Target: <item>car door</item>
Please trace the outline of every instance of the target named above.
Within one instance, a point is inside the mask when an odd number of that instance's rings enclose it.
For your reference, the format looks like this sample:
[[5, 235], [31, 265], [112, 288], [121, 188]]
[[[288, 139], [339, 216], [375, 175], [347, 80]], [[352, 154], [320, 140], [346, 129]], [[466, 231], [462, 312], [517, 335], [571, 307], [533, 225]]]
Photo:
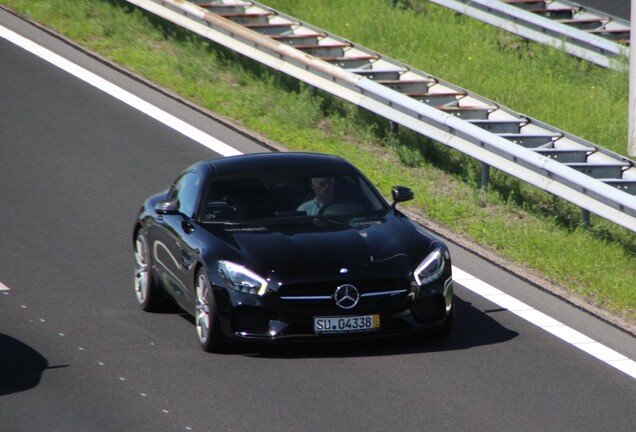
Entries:
[[191, 288], [194, 277], [193, 273], [197, 251], [195, 234], [195, 224], [192, 219], [197, 208], [201, 186], [201, 179], [195, 172], [186, 172], [175, 182], [168, 195], [168, 200], [177, 203], [178, 210], [159, 215], [157, 227], [152, 240], [154, 260], [158, 268], [162, 283], [180, 304], [189, 305], [192, 301]]

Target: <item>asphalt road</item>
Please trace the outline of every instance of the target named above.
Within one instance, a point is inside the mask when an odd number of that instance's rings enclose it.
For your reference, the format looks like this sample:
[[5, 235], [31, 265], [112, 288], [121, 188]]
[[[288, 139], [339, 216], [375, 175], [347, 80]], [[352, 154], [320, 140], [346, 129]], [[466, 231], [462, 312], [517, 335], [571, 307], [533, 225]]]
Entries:
[[[240, 347], [225, 355], [207, 355], [199, 349], [192, 320], [179, 313], [147, 314], [137, 308], [132, 288], [131, 228], [136, 212], [144, 197], [166, 187], [183, 168], [194, 161], [215, 156], [212, 151], [0, 38], [0, 335], [0, 430], [5, 431], [334, 431], [450, 431], [632, 431], [636, 422], [636, 380], [457, 285], [459, 318], [455, 334], [445, 343], [403, 340], [341, 345], [315, 345], [272, 348]], [[636, 358], [636, 340], [547, 294], [452, 243], [454, 264], [631, 358]], [[263, 150], [245, 136], [86, 56], [0, 11], [0, 24], [29, 37], [246, 152]]]

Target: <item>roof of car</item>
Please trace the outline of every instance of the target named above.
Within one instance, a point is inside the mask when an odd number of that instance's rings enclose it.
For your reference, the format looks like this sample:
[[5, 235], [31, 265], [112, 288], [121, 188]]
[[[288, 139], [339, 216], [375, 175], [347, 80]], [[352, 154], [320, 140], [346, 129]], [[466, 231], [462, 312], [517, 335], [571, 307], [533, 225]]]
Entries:
[[280, 172], [301, 170], [308, 173], [317, 172], [350, 171], [355, 168], [344, 159], [338, 156], [313, 153], [282, 152], [249, 154], [209, 160], [205, 162], [211, 170], [214, 178], [240, 176], [252, 173]]

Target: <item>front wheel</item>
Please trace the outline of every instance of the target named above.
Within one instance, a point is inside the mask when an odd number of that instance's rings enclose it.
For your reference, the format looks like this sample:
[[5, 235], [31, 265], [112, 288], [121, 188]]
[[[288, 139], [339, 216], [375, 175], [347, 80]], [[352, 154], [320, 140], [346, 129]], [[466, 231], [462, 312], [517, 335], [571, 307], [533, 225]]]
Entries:
[[208, 277], [204, 269], [200, 269], [197, 275], [195, 290], [196, 294], [195, 319], [197, 335], [202, 349], [207, 352], [221, 352], [225, 346], [225, 339], [222, 333], [217, 313], [216, 306]]
[[434, 333], [434, 338], [438, 340], [444, 340], [448, 339], [451, 335], [453, 330], [455, 318], [455, 302], [453, 298], [452, 303], [452, 308], [443, 325], [436, 329]]

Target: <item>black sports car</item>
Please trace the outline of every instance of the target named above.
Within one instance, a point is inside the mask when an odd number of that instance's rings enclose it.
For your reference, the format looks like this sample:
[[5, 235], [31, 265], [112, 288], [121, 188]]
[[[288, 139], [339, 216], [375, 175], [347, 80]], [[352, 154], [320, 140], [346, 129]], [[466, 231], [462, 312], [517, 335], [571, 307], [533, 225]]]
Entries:
[[211, 352], [222, 350], [228, 339], [265, 341], [365, 337], [414, 333], [427, 331], [446, 336], [452, 328], [454, 309], [450, 256], [446, 245], [395, 209], [397, 203], [412, 199], [414, 194], [408, 187], [392, 187], [393, 204], [389, 204], [363, 174], [346, 160], [335, 156], [303, 153], [267, 153], [237, 156], [199, 162], [186, 169], [169, 189], [147, 199], [139, 213], [134, 227], [135, 289], [137, 300], [145, 311], [163, 308], [170, 299], [194, 316], [199, 341], [203, 349]]

